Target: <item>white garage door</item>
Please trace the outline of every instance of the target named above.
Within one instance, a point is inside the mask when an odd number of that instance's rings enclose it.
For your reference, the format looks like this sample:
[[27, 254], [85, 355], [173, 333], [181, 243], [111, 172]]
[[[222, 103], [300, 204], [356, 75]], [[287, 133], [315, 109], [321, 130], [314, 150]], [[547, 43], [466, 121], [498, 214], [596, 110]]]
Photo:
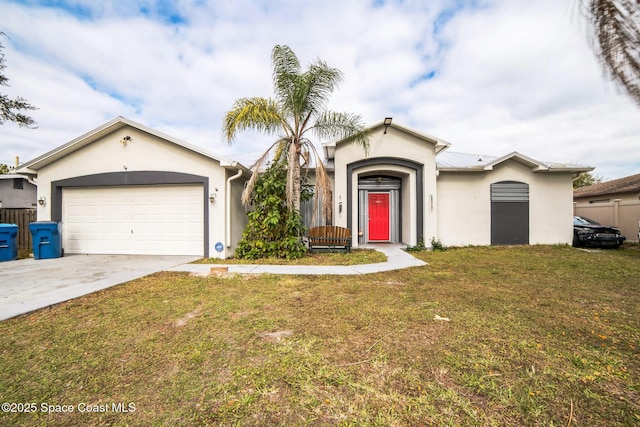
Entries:
[[62, 237], [65, 253], [98, 254], [196, 255], [203, 255], [204, 251], [203, 187], [199, 185], [172, 185], [168, 186], [145, 186], [65, 188], [62, 193]]

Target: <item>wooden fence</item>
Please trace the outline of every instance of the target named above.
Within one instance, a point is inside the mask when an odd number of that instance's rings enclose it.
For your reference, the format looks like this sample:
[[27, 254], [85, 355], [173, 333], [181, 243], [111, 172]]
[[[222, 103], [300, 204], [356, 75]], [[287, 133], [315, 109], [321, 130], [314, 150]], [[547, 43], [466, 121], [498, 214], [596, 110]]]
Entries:
[[19, 250], [32, 250], [32, 238], [29, 229], [29, 223], [36, 221], [36, 209], [10, 209], [6, 208], [4, 209], [0, 209], [0, 223], [16, 224], [18, 228], [17, 242]]
[[615, 200], [611, 202], [601, 203], [574, 203], [574, 215], [580, 215], [594, 220], [605, 225], [612, 225], [621, 229], [622, 234], [626, 237], [627, 241], [634, 242], [639, 242], [640, 214], [640, 201], [629, 201]]

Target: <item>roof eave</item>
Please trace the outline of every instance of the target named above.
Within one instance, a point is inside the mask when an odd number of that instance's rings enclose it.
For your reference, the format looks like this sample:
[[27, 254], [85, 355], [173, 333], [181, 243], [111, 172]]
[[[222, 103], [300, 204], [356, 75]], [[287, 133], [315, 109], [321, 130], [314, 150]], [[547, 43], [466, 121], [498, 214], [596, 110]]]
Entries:
[[[590, 171], [594, 169], [593, 167], [555, 167], [551, 166], [544, 168], [533, 168], [533, 172], [536, 173], [544, 172], [549, 173], [578, 173]], [[437, 170], [443, 172], [489, 172], [493, 170], [493, 167], [488, 168], [487, 166], [472, 166], [470, 167], [437, 167]]]
[[593, 171], [596, 167], [586, 166], [555, 166], [551, 165], [547, 171], [548, 172], [563, 172], [580, 173]]
[[[418, 132], [414, 130], [404, 126], [393, 123], [387, 127], [394, 129], [394, 128], [424, 141], [434, 144], [435, 148], [435, 153], [437, 154], [451, 146], [451, 143], [444, 140], [428, 134]], [[325, 154], [326, 159], [333, 159], [335, 156], [335, 150], [337, 145], [347, 140], [347, 139], [336, 140], [322, 144]], [[376, 129], [384, 127], [384, 122], [380, 121], [366, 128], [367, 131], [371, 133]]]
[[473, 166], [471, 167], [437, 167], [437, 170], [441, 172], [485, 172], [486, 170], [481, 166]]
[[[21, 165], [17, 170], [23, 173], [37, 175], [37, 171], [43, 167], [113, 132], [126, 126], [132, 127], [141, 131], [173, 143], [186, 149], [222, 163], [231, 164], [232, 162], [222, 158], [213, 155], [205, 150], [176, 138], [153, 129], [123, 117], [119, 116], [112, 120], [46, 153]], [[245, 166], [240, 164], [245, 171], [249, 171]]]

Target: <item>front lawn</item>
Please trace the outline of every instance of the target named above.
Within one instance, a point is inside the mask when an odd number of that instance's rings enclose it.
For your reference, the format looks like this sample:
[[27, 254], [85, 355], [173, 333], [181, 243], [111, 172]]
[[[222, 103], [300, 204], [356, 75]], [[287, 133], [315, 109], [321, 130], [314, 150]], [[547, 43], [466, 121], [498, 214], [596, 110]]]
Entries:
[[416, 253], [428, 266], [363, 276], [265, 276], [197, 277], [182, 273], [160, 273], [40, 311], [0, 323], [0, 401], [17, 403], [0, 415], [1, 425], [315, 425], [392, 426], [421, 425], [527, 425], [600, 426], [640, 424], [640, 251], [637, 247], [591, 252], [560, 246], [482, 247]]

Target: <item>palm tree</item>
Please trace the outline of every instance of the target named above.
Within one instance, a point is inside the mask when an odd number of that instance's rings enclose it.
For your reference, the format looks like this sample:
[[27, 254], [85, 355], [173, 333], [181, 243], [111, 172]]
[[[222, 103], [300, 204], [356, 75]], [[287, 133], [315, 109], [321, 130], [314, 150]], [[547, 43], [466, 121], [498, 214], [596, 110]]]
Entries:
[[[315, 163], [316, 173], [316, 203], [321, 199], [325, 216], [329, 216], [331, 211], [331, 185], [323, 163], [314, 145], [310, 139], [310, 133], [319, 138], [331, 138], [352, 140], [359, 144], [367, 151], [369, 146], [369, 135], [359, 115], [330, 111], [325, 109], [330, 95], [342, 80], [342, 73], [337, 69], [329, 67], [325, 62], [318, 60], [310, 64], [307, 71], [302, 72], [298, 58], [288, 46], [277, 45], [272, 49], [273, 79], [276, 98], [251, 97], [236, 100], [231, 110], [226, 113], [223, 126], [223, 133], [230, 144], [239, 132], [250, 129], [276, 136], [276, 140], [252, 167], [253, 174], [242, 195], [242, 201], [245, 206], [249, 204], [253, 188], [260, 172], [269, 158], [275, 162], [284, 159], [287, 166], [286, 182], [286, 204], [290, 208], [300, 212], [301, 178], [301, 169], [310, 167], [311, 162]], [[310, 158], [313, 153], [315, 162]]]
[[632, 97], [635, 102], [640, 106], [640, 0], [582, 0], [583, 11], [593, 28], [593, 38], [592, 43], [595, 51], [607, 74]]

